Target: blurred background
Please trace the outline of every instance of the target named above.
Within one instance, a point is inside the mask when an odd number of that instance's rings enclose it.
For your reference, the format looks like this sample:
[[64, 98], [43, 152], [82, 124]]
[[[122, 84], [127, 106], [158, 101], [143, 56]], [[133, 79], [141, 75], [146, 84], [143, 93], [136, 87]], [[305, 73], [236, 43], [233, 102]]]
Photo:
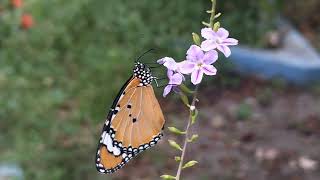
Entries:
[[[192, 42], [191, 33], [200, 31], [203, 26], [200, 22], [209, 18], [205, 11], [211, 8], [210, 0], [169, 0], [155, 1], [141, 0], [137, 1], [121, 0], [56, 0], [52, 1], [32, 0], [0, 0], [0, 179], [31, 179], [35, 180], [50, 179], [156, 179], [163, 174], [175, 174], [177, 166], [173, 158], [176, 153], [166, 143], [168, 138], [175, 139], [166, 129], [164, 140], [155, 147], [144, 153], [113, 175], [102, 175], [97, 173], [94, 162], [96, 147], [107, 112], [117, 92], [125, 81], [132, 74], [131, 69], [135, 58], [148, 49], [155, 48], [156, 52], [147, 56], [144, 61], [153, 62], [163, 56], [170, 56], [183, 61], [187, 49]], [[320, 84], [315, 81], [303, 83], [296, 83], [280, 77], [268, 78], [252, 73], [247, 75], [233, 63], [239, 62], [235, 56], [228, 60], [220, 59], [216, 66], [219, 71], [218, 76], [207, 78], [201, 87], [201, 94], [199, 98], [200, 118], [193, 131], [200, 135], [199, 141], [189, 146], [188, 157], [200, 162], [197, 166], [183, 173], [183, 179], [220, 180], [320, 180], [320, 157]], [[224, 13], [220, 20], [224, 28], [229, 29], [232, 37], [239, 39], [241, 46], [269, 51], [281, 49], [282, 32], [277, 31], [279, 15], [285, 19], [317, 52], [320, 48], [320, 2], [316, 0], [301, 1], [297, 0], [249, 0], [245, 1], [227, 0], [218, 0], [218, 11]], [[179, 99], [173, 95], [165, 99], [161, 96], [162, 88], [155, 88], [167, 120], [166, 126], [184, 127], [188, 113], [185, 108], [175, 105]], [[161, 76], [165, 74], [164, 69], [159, 69], [157, 73]], [[309, 63], [306, 57], [302, 63]]]

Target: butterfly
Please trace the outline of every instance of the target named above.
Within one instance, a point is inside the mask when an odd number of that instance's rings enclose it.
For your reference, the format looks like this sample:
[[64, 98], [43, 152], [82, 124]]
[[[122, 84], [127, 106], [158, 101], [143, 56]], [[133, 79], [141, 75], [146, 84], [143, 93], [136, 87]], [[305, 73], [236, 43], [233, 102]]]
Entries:
[[160, 139], [163, 136], [162, 131], [164, 127], [165, 120], [160, 106], [157, 100], [151, 83], [157, 77], [152, 76], [150, 68], [146, 64], [136, 61], [133, 70], [133, 74], [122, 87], [115, 99], [106, 119], [98, 145], [96, 156], [96, 167], [99, 172], [104, 173], [112, 173], [123, 167], [131, 159], [143, 151], [155, 145]]

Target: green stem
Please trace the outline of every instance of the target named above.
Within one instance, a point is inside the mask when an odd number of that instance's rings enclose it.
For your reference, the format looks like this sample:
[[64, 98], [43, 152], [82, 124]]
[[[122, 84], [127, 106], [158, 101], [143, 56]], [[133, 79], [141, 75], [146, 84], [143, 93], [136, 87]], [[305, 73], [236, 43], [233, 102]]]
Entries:
[[216, 8], [216, 0], [211, 0], [212, 2], [212, 6], [210, 20], [210, 24], [211, 28], [214, 28], [214, 25], [215, 21], [214, 23], [216, 12], [215, 14], [216, 10], [215, 12]]
[[[186, 151], [187, 145], [188, 145], [189, 131], [191, 125], [192, 117], [193, 110], [190, 107], [189, 112], [189, 117], [187, 126], [185, 130], [186, 134], [185, 135], [184, 143], [183, 147], [180, 161], [176, 176], [176, 180], [180, 180], [181, 173], [184, 162], [184, 159]], [[198, 89], [199, 85], [197, 85], [194, 92], [193, 97], [192, 104], [191, 102], [191, 107], [194, 107], [197, 100]]]
[[[182, 168], [184, 163], [185, 153], [186, 155], [186, 149], [188, 144], [189, 132], [190, 127], [192, 123], [192, 116], [193, 112], [195, 109], [190, 108], [189, 111], [189, 116], [188, 123], [185, 130], [185, 137], [181, 155], [179, 165], [176, 176], [176, 180], [180, 180]], [[212, 6], [210, 20], [210, 25], [213, 30], [214, 28], [216, 12], [215, 10], [216, 8], [216, 0], [211, 0], [212, 2]], [[193, 95], [193, 99], [191, 105], [191, 107], [195, 107], [195, 104], [197, 100], [198, 91], [199, 85], [196, 85], [195, 90]]]

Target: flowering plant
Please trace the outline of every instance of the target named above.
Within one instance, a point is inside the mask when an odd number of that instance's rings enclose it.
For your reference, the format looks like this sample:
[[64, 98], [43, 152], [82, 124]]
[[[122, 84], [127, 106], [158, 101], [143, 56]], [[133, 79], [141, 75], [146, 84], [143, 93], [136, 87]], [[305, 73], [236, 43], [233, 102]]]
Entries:
[[[222, 13], [215, 14], [216, 0], [212, 0], [212, 9], [207, 12], [211, 14], [210, 19], [210, 23], [202, 22], [206, 27], [201, 29], [201, 35], [205, 40], [201, 42], [200, 36], [192, 32], [194, 44], [187, 50], [185, 60], [177, 63], [172, 57], [165, 57], [158, 60], [157, 62], [167, 68], [167, 74], [169, 81], [167, 85], [164, 89], [163, 96], [165, 97], [172, 91], [178, 92], [183, 102], [189, 109], [190, 116], [185, 130], [183, 131], [175, 127], [169, 127], [169, 130], [173, 133], [186, 136], [182, 147], [176, 142], [172, 140], [169, 140], [169, 144], [174, 148], [181, 151], [181, 155], [174, 158], [179, 164], [176, 176], [166, 175], [160, 176], [164, 179], [172, 179], [179, 180], [180, 178], [182, 169], [192, 167], [199, 162], [192, 160], [186, 163], [184, 161], [186, 150], [188, 143], [194, 142], [198, 138], [197, 134], [190, 135], [189, 131], [190, 127], [194, 124], [197, 118], [198, 112], [196, 105], [199, 84], [203, 81], [204, 75], [213, 76], [217, 74], [217, 70], [213, 65], [218, 59], [219, 54], [218, 51], [222, 53], [225, 57], [229, 57], [231, 53], [229, 46], [233, 46], [238, 44], [238, 40], [229, 37], [229, 31], [220, 26], [220, 22], [214, 22]], [[187, 80], [190, 75], [191, 83], [196, 86], [192, 92], [188, 87], [182, 83]], [[187, 94], [192, 94], [192, 100], [190, 104]]]

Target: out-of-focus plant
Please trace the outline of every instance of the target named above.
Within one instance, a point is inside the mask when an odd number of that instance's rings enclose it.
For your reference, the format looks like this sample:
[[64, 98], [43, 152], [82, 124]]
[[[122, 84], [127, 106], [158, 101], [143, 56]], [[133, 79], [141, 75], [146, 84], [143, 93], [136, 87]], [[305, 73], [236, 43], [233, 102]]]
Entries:
[[[189, 168], [199, 163], [195, 160], [190, 160], [186, 163], [185, 156], [188, 144], [197, 140], [198, 136], [197, 134], [190, 134], [190, 128], [197, 120], [199, 111], [196, 104], [198, 101], [199, 86], [205, 75], [212, 76], [216, 75], [217, 69], [212, 64], [218, 60], [218, 50], [226, 57], [230, 57], [231, 53], [229, 46], [233, 46], [238, 44], [238, 40], [229, 37], [229, 33], [226, 29], [222, 28], [220, 22], [215, 20], [221, 16], [221, 13], [216, 13], [216, 0], [211, 0], [212, 8], [206, 12], [211, 14], [209, 22], [202, 22], [206, 27], [201, 29], [201, 34], [202, 38], [196, 33], [192, 33], [192, 36], [194, 44], [190, 46], [186, 53], [186, 60], [177, 63], [173, 58], [165, 57], [157, 61], [160, 64], [164, 65], [167, 69], [167, 73], [169, 81], [168, 85], [164, 88], [163, 97], [167, 96], [173, 89], [180, 97], [183, 103], [189, 110], [189, 118], [185, 129], [181, 130], [175, 127], [168, 127], [169, 131], [177, 135], [184, 135], [184, 141], [182, 146], [173, 140], [169, 140], [169, 145], [176, 150], [181, 151], [180, 155], [173, 158], [179, 163], [177, 172], [175, 176], [169, 175], [162, 175], [161, 178], [168, 180], [172, 179], [177, 180], [181, 179], [181, 173], [183, 169]], [[192, 85], [195, 85], [194, 90], [190, 90], [184, 83], [190, 75]], [[191, 97], [191, 101], [189, 101], [189, 97]]]
[[[242, 28], [235, 28], [233, 31], [234, 36], [239, 38], [242, 43], [248, 45], [253, 46], [264, 47], [264, 35], [269, 31], [274, 29], [282, 7], [283, 5], [283, 1], [275, 0], [250, 0], [246, 1], [224, 0], [222, 5], [219, 4], [219, 10], [228, 14], [228, 16], [220, 17], [223, 21], [226, 28], [234, 27], [235, 24]], [[243, 21], [244, 18], [247, 21]], [[250, 35], [247, 33], [250, 32]]]

